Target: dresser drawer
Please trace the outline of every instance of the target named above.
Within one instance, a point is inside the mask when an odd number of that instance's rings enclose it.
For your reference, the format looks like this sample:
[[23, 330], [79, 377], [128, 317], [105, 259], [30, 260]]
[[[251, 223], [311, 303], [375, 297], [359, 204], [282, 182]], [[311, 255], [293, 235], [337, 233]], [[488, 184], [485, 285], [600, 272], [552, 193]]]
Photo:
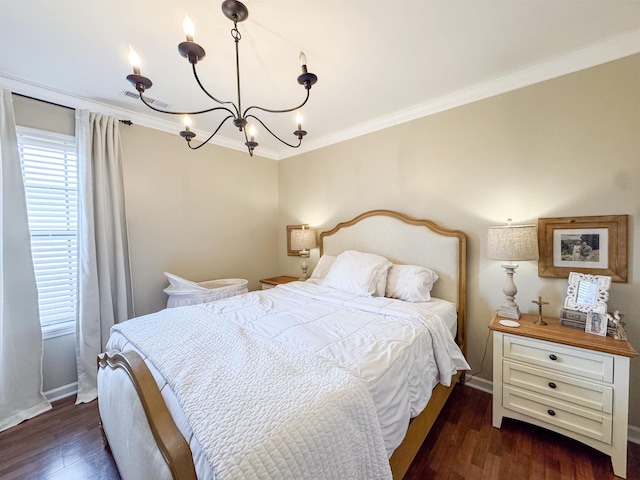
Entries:
[[506, 335], [503, 338], [503, 357], [528, 364], [540, 366], [560, 372], [567, 373], [610, 383], [614, 381], [613, 357], [608, 355], [597, 352], [563, 346], [553, 343], [540, 340], [533, 340], [522, 337]]
[[503, 361], [503, 382], [515, 386], [574, 404], [611, 414], [613, 402], [613, 387], [592, 382], [555, 372], [508, 361]]
[[603, 414], [542, 395], [507, 385], [503, 385], [503, 407], [510, 410], [515, 411], [551, 425], [559, 427], [584, 436], [589, 437], [610, 445], [612, 437], [612, 421], [609, 415]]

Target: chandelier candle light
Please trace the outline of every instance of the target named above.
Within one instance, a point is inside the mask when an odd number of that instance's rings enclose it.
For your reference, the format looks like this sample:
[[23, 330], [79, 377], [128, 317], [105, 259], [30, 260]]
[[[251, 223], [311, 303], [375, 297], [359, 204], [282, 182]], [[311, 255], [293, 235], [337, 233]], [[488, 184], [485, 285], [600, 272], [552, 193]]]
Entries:
[[[308, 101], [311, 87], [317, 82], [317, 76], [307, 71], [307, 60], [304, 52], [300, 52], [300, 59], [302, 74], [297, 77], [298, 83], [304, 86], [307, 94], [303, 102], [292, 108], [276, 110], [254, 105], [242, 110], [239, 61], [239, 43], [241, 35], [237, 28], [237, 23], [246, 20], [248, 16], [248, 10], [245, 5], [236, 0], [225, 0], [222, 4], [222, 11], [234, 24], [231, 35], [235, 43], [237, 102], [219, 100], [205, 89], [197, 74], [196, 64], [205, 57], [205, 51], [201, 46], [193, 41], [194, 33], [194, 26], [189, 17], [185, 16], [183, 27], [187, 40], [178, 45], [179, 54], [186, 58], [192, 66], [193, 74], [198, 85], [209, 98], [221, 106], [196, 111], [184, 112], [176, 112], [159, 109], [148, 102], [144, 96], [144, 92], [152, 87], [152, 83], [150, 79], [140, 74], [139, 57], [130, 46], [129, 59], [133, 69], [133, 74], [128, 75], [127, 79], [137, 90], [141, 100], [145, 105], [153, 110], [163, 113], [184, 116], [184, 130], [179, 133], [187, 141], [187, 145], [193, 150], [200, 148], [214, 137], [227, 120], [232, 119], [232, 123], [244, 134], [245, 144], [251, 157], [258, 144], [255, 140], [255, 128], [252, 122], [247, 136], [248, 119], [252, 119], [259, 123], [275, 138], [282, 143], [293, 148], [298, 148], [307, 132], [302, 129], [302, 121], [299, 111], [296, 118], [297, 128], [293, 133], [298, 139], [298, 144], [292, 144], [282, 139], [269, 129], [266, 124], [256, 116], [249, 113], [252, 109], [270, 113], [288, 113], [302, 108]], [[191, 141], [196, 135], [191, 129], [189, 115], [196, 115], [208, 113], [214, 111], [224, 111], [228, 113], [211, 135], [199, 145], [192, 146]]]
[[518, 289], [513, 280], [515, 269], [519, 267], [516, 261], [537, 260], [538, 256], [536, 225], [511, 225], [511, 218], [506, 226], [489, 227], [487, 241], [487, 259], [507, 261], [501, 266], [506, 270], [507, 280], [503, 289], [505, 299], [498, 312], [500, 317], [518, 320], [520, 316], [520, 310], [514, 299]]

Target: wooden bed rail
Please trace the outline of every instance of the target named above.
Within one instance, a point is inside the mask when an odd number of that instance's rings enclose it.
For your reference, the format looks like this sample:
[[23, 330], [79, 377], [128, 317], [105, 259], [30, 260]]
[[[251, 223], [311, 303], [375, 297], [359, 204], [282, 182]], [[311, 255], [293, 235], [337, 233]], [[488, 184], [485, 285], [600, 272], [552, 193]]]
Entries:
[[103, 369], [108, 367], [112, 369], [122, 368], [128, 375], [134, 385], [143, 408], [151, 431], [159, 449], [165, 460], [174, 480], [197, 480], [191, 452], [188, 444], [177, 427], [167, 408], [156, 382], [141, 356], [136, 351], [126, 351], [114, 354], [103, 353], [98, 356], [98, 367]]
[[461, 378], [464, 378], [464, 372], [459, 372], [453, 376], [449, 388], [439, 383], [434, 389], [431, 397], [425, 409], [417, 416], [411, 420], [406, 434], [404, 439], [400, 446], [396, 449], [390, 459], [390, 464], [393, 476], [393, 480], [402, 480], [412, 463], [432, 427], [452, 392], [457, 381], [462, 382]]

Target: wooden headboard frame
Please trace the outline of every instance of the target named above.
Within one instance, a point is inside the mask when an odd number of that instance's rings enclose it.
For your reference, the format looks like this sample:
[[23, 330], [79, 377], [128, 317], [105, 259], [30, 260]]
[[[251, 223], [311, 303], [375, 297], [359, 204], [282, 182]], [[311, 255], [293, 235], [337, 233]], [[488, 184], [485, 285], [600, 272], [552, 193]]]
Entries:
[[415, 219], [400, 213], [388, 210], [374, 210], [362, 214], [349, 221], [340, 223], [332, 229], [321, 233], [319, 238], [320, 254], [337, 255], [346, 250], [350, 249], [379, 254], [398, 264], [420, 265], [434, 270], [440, 277], [434, 286], [432, 295], [455, 303], [458, 311], [458, 325], [456, 342], [466, 354], [465, 324], [466, 320], [466, 237], [463, 232], [444, 228], [429, 220]]

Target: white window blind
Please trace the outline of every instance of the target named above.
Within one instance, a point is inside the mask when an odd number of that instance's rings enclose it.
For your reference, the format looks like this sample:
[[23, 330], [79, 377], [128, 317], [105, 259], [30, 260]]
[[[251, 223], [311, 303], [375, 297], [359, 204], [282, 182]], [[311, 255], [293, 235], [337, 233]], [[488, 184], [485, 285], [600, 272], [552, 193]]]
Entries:
[[18, 127], [18, 139], [25, 189], [34, 266], [39, 298], [39, 305], [41, 324], [46, 334], [47, 328], [71, 327], [75, 325], [77, 300], [78, 188], [78, 168], [76, 154], [75, 138], [71, 136]]

